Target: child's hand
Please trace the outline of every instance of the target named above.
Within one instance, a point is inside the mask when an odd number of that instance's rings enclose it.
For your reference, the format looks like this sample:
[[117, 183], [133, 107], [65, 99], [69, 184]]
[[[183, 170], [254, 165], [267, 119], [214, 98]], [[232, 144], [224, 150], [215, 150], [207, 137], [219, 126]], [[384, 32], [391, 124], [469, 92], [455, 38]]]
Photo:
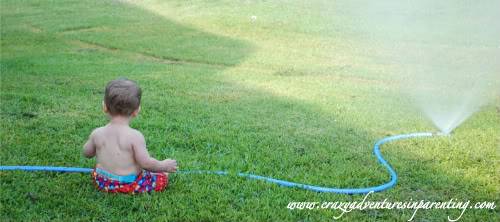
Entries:
[[177, 164], [176, 160], [168, 159], [166, 159], [162, 161], [161, 160], [162, 164], [166, 170], [166, 172], [168, 172], [173, 173], [177, 171]]

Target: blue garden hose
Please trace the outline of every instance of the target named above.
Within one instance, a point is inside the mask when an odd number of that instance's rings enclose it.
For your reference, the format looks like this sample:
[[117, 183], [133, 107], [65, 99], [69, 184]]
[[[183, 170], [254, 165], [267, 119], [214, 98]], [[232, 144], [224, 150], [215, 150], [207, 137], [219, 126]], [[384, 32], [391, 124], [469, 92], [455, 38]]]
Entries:
[[[375, 155], [380, 163], [387, 168], [391, 177], [390, 181], [382, 185], [364, 188], [337, 188], [323, 187], [312, 185], [297, 183], [253, 174], [245, 173], [238, 173], [237, 175], [239, 176], [257, 180], [261, 180], [287, 187], [296, 188], [319, 192], [351, 194], [364, 194], [372, 192], [378, 192], [386, 190], [394, 186], [397, 181], [397, 175], [394, 170], [382, 156], [380, 150], [380, 146], [385, 143], [403, 139], [419, 137], [429, 137], [433, 136], [433, 133], [413, 133], [411, 134], [404, 134], [387, 137], [376, 142], [373, 150]], [[0, 166], [0, 170], [12, 170], [35, 171], [51, 171], [56, 172], [79, 173], [90, 173], [94, 169], [86, 168], [64, 167], [36, 166]], [[177, 173], [186, 174], [206, 174], [229, 175], [227, 171], [188, 170], [187, 170], [185, 171], [180, 171]]]

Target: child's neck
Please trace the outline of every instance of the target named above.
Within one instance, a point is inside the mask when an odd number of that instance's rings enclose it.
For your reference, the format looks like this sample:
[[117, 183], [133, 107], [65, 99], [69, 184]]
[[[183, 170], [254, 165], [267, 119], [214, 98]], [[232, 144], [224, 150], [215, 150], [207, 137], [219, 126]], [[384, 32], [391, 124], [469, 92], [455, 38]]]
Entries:
[[131, 117], [124, 116], [118, 115], [114, 116], [111, 116], [110, 124], [117, 125], [126, 125], [128, 126], [131, 119]]

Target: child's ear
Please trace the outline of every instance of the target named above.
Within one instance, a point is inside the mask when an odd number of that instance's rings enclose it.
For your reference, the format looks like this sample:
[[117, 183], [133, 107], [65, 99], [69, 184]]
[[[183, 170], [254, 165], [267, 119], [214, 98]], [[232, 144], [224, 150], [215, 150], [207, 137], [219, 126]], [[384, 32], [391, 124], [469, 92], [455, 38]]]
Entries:
[[135, 111], [133, 111], [132, 115], [131, 113], [132, 117], [136, 117], [139, 113], [141, 109], [140, 105]]
[[108, 110], [106, 105], [104, 101], [102, 101], [102, 108], [104, 113], [108, 113]]

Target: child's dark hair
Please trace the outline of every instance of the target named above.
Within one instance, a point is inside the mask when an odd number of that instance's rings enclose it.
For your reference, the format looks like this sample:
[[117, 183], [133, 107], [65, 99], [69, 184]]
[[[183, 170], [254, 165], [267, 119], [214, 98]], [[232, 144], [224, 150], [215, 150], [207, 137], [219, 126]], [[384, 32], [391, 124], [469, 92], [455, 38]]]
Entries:
[[112, 115], [123, 115], [130, 116], [135, 110], [139, 108], [140, 104], [141, 96], [142, 92], [140, 88], [135, 81], [129, 80], [125, 78], [121, 78], [119, 79], [113, 80], [107, 83], [105, 90], [104, 102], [107, 108], [108, 112]]

